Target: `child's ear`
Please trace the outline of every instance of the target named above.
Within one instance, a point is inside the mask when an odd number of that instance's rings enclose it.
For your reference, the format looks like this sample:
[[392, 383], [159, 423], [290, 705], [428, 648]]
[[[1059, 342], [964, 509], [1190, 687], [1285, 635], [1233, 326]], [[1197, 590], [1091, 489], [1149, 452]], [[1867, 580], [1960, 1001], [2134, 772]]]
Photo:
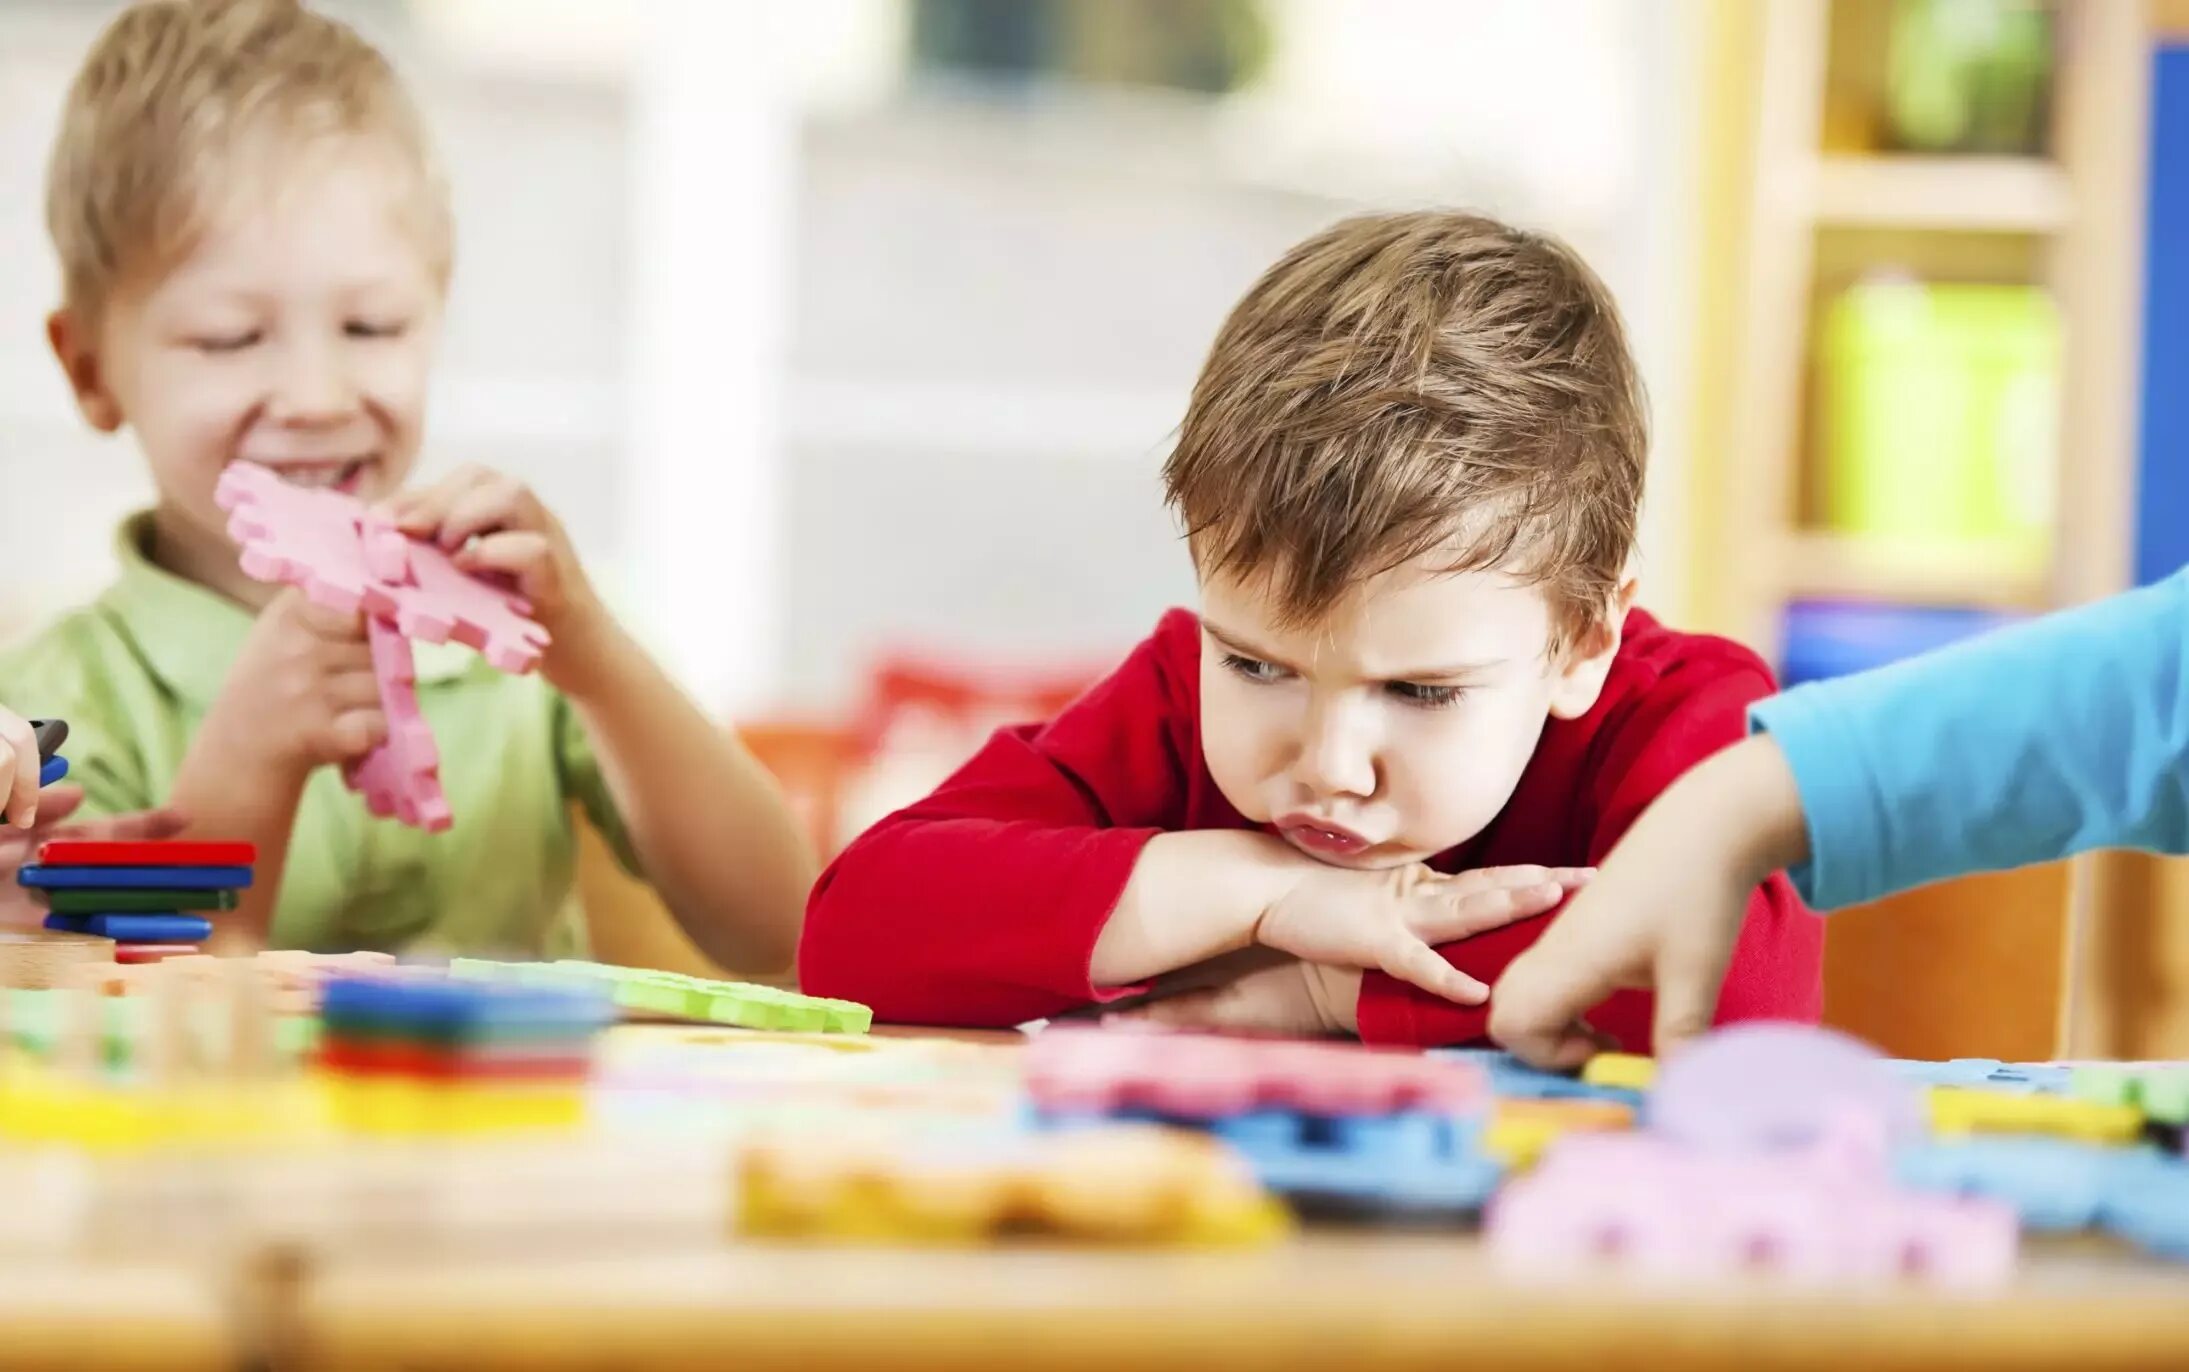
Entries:
[[86, 422], [101, 433], [113, 433], [123, 425], [123, 416], [120, 406], [106, 386], [98, 354], [94, 332], [87, 323], [64, 307], [51, 313], [46, 320], [47, 338], [70, 386], [79, 409]]
[[1569, 647], [1564, 665], [1551, 687], [1550, 714], [1557, 719], [1576, 719], [1588, 713], [1596, 704], [1622, 641], [1624, 621], [1636, 595], [1637, 583], [1630, 578], [1619, 587], [1607, 615], [1589, 628], [1579, 641]]

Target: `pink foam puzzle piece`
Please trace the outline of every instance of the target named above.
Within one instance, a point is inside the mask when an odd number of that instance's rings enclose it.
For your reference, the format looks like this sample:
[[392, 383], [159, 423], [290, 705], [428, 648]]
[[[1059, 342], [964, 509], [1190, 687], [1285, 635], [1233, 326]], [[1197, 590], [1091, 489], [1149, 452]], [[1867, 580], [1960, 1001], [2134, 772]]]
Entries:
[[1112, 1029], [1051, 1028], [1036, 1036], [1026, 1055], [1026, 1085], [1035, 1102], [1046, 1109], [1079, 1112], [1141, 1109], [1183, 1118], [1218, 1119], [1261, 1108], [1281, 1108], [1322, 1115], [1373, 1115], [1413, 1109], [1463, 1115], [1485, 1109], [1489, 1098], [1485, 1076], [1475, 1064], [1340, 1044]]
[[466, 573], [437, 545], [405, 534], [370, 515], [362, 501], [340, 492], [295, 487], [257, 464], [237, 462], [225, 469], [216, 488], [216, 502], [230, 514], [229, 531], [239, 546], [243, 569], [254, 578], [298, 585], [317, 602], [336, 609], [389, 616], [406, 635], [429, 642], [459, 641], [477, 650], [497, 669], [518, 674], [534, 670], [550, 640], [524, 599], [492, 579]]
[[1880, 1053], [1850, 1036], [1810, 1025], [1753, 1021], [1717, 1030], [1670, 1057], [1660, 1068], [1649, 1099], [1651, 1129], [1693, 1147], [1749, 1152], [1813, 1146], [1829, 1138], [1868, 1133], [1885, 1146], [1916, 1141], [1927, 1132], [1922, 1090], [1893, 1070]]
[[238, 546], [241, 569], [254, 579], [295, 585], [317, 604], [342, 612], [391, 613], [395, 607], [394, 599], [368, 566], [356, 529], [357, 500], [338, 492], [301, 488], [283, 481], [268, 468], [238, 461], [225, 468], [216, 484], [215, 501], [229, 515], [228, 532]]
[[518, 675], [535, 669], [551, 640], [546, 630], [531, 618], [531, 606], [520, 596], [489, 579], [465, 572], [436, 544], [412, 539], [408, 548], [412, 590], [398, 593], [397, 623], [406, 633], [431, 641], [458, 641], [480, 652], [497, 669]]
[[438, 777], [439, 758], [433, 735], [419, 708], [415, 688], [415, 666], [410, 641], [390, 623], [377, 617], [367, 620], [368, 638], [389, 735], [377, 748], [345, 769], [345, 782], [362, 796], [369, 810], [376, 816], [395, 819], [428, 832], [445, 831], [454, 819]]
[[2012, 1210], [1992, 1201], [1905, 1191], [1891, 1185], [1880, 1158], [1874, 1171], [1851, 1174], [1840, 1159], [1819, 1159], [1808, 1154], [1746, 1155], [1692, 1149], [1658, 1135], [1574, 1135], [1555, 1144], [1533, 1173], [1508, 1184], [1490, 1206], [1486, 1232], [1489, 1251], [1502, 1268], [1517, 1275], [1571, 1279], [1606, 1265], [1643, 1280], [1695, 1283], [1761, 1271], [1796, 1284], [1882, 1283], [1901, 1279], [1961, 1289], [1993, 1288], [2012, 1276], [2019, 1232]]

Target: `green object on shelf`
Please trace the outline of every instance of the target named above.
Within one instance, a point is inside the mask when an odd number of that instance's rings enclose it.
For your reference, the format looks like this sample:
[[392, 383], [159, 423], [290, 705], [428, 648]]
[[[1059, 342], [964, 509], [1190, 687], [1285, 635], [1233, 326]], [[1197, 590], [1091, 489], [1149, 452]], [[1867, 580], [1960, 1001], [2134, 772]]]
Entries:
[[2046, 8], [2026, 0], [1898, 0], [1889, 36], [1885, 106], [1891, 139], [1901, 148], [1930, 153], [2036, 155], [2045, 149], [2053, 63], [2052, 19]]
[[2058, 316], [2049, 295], [2036, 287], [1873, 280], [1849, 287], [1828, 307], [1819, 346], [1823, 516], [1831, 529], [1882, 541], [1949, 549], [1974, 545], [2005, 562], [2038, 574], [2050, 556], [2061, 344]]

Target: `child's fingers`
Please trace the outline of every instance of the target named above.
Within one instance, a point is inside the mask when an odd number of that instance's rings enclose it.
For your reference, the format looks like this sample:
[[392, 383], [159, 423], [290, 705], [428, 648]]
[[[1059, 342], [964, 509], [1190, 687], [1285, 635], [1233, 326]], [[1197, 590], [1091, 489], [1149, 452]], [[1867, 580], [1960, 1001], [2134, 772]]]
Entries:
[[1380, 962], [1381, 971], [1456, 1004], [1478, 1005], [1488, 998], [1489, 988], [1478, 980], [1460, 971], [1418, 938], [1402, 935], [1389, 946]]
[[325, 689], [328, 707], [337, 715], [359, 710], [371, 710], [380, 708], [382, 704], [379, 680], [369, 669], [353, 669], [337, 673], [328, 678]]
[[1566, 888], [1556, 882], [1544, 880], [1530, 886], [1492, 888], [1456, 895], [1448, 891], [1432, 891], [1417, 898], [1407, 923], [1414, 934], [1431, 945], [1451, 942], [1551, 910], [1566, 897]]
[[163, 808], [125, 814], [86, 822], [55, 831], [54, 837], [76, 840], [133, 842], [158, 840], [176, 836], [188, 826], [187, 818], [174, 810]]
[[329, 727], [329, 744], [337, 756], [347, 759], [360, 758], [386, 740], [388, 729], [385, 716], [378, 706], [367, 709], [353, 709], [338, 715]]
[[7, 821], [19, 828], [28, 829], [34, 821], [38, 802], [40, 760], [35, 733], [27, 721], [10, 714], [0, 713], [0, 747], [8, 751], [5, 768], [0, 768], [0, 809]]
[[320, 604], [299, 592], [288, 592], [296, 597], [292, 611], [297, 623], [316, 636], [334, 641], [364, 643], [364, 617], [360, 612], [335, 609]]
[[467, 571], [505, 574], [514, 577], [529, 589], [531, 581], [552, 566], [553, 550], [548, 538], [540, 532], [510, 530], [489, 533], [459, 550], [455, 558], [458, 566]]
[[1589, 1041], [1587, 1033], [1575, 1034], [1583, 1014], [1620, 988], [1621, 980], [1607, 962], [1565, 951], [1574, 941], [1561, 935], [1560, 918], [1540, 941], [1517, 957], [1497, 979], [1488, 1031], [1494, 1040], [1531, 1064], [1546, 1067], [1572, 1067]]
[[476, 536], [501, 530], [518, 524], [526, 505], [526, 492], [520, 484], [493, 473], [457, 495], [439, 522], [435, 537], [442, 549], [454, 551]]
[[56, 785], [42, 790], [37, 815], [37, 822], [40, 828], [48, 828], [61, 822], [81, 807], [85, 799], [85, 794], [81, 787], [72, 785]]

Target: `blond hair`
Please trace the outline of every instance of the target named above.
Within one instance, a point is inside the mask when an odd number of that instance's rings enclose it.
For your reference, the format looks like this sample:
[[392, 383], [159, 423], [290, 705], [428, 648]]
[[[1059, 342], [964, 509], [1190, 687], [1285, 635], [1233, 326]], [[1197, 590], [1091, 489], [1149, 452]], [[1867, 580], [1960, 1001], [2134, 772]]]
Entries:
[[94, 314], [131, 273], [164, 271], [183, 255], [237, 179], [268, 172], [255, 162], [271, 138], [291, 147], [322, 137], [370, 135], [418, 173], [421, 226], [440, 274], [448, 272], [451, 237], [445, 193], [419, 116], [385, 57], [346, 25], [310, 12], [295, 0], [145, 0], [124, 11], [94, 43], [66, 98], [48, 169], [46, 221], [61, 264], [65, 308]]
[[1476, 215], [1418, 211], [1351, 218], [1297, 246], [1260, 278], [1225, 321], [1201, 373], [1163, 479], [1202, 573], [1264, 579], [1284, 622], [1313, 623], [1359, 581], [1424, 554], [1443, 553], [1453, 571], [1495, 568], [1543, 584], [1553, 603], [1555, 650], [1611, 613], [1635, 538], [1647, 448], [1645, 399], [1615, 305], [1604, 283], [1563, 243]]

